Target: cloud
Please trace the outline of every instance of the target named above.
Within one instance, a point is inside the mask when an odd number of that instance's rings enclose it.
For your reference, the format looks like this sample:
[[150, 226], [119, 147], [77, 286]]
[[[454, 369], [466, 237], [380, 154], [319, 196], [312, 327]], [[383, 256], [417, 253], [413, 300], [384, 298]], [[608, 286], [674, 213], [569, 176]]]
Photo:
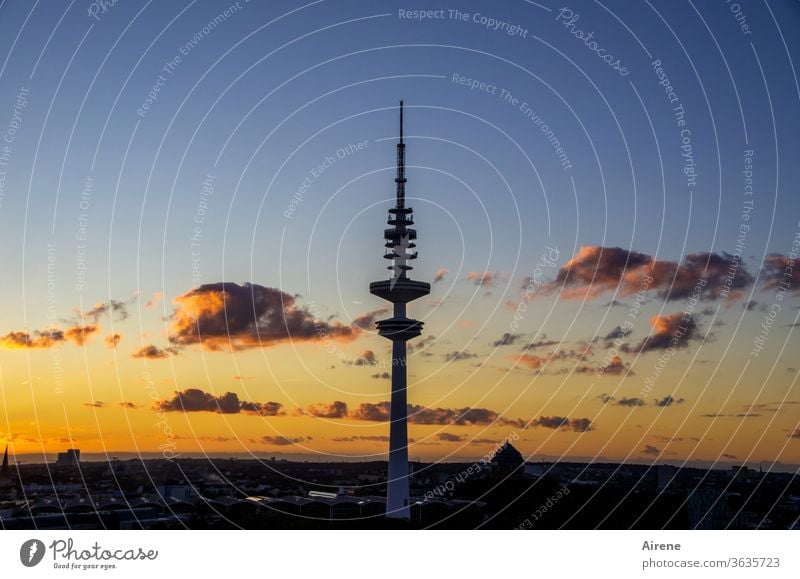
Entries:
[[674, 404], [681, 404], [685, 402], [684, 398], [675, 399], [672, 395], [668, 395], [660, 399], [657, 399], [654, 404], [658, 407], [668, 407]]
[[78, 310], [74, 310], [80, 319], [87, 320], [91, 320], [95, 323], [99, 322], [99, 318], [105, 314], [117, 314], [117, 321], [124, 321], [128, 316], [127, 306], [136, 299], [132, 297], [129, 301], [110, 300], [107, 302], [97, 303], [88, 311], [82, 312]]
[[800, 439], [800, 427], [798, 427], [788, 436], [791, 438], [796, 439]]
[[[466, 407], [462, 408], [429, 408], [418, 405], [408, 404], [407, 409], [409, 423], [425, 425], [454, 425], [463, 426], [492, 424], [496, 422], [500, 424], [522, 427], [525, 423], [522, 419], [514, 420], [505, 419], [491, 409]], [[349, 419], [379, 422], [385, 422], [390, 420], [390, 404], [387, 400], [379, 403], [363, 403], [349, 412]]]
[[695, 339], [698, 329], [696, 322], [692, 316], [688, 316], [681, 312], [661, 316], [657, 314], [651, 318], [652, 331], [650, 335], [646, 337], [636, 346], [632, 348], [626, 347], [623, 351], [645, 352], [664, 349], [686, 347], [691, 340]]
[[387, 307], [372, 310], [355, 318], [352, 324], [353, 326], [362, 330], [375, 330], [375, 323], [378, 317], [388, 313], [391, 310]]
[[1, 337], [0, 338], [0, 346], [9, 349], [22, 349], [49, 348], [65, 341], [65, 335], [63, 331], [55, 328], [39, 331], [35, 331], [32, 336], [28, 332], [12, 331]]
[[436, 270], [434, 278], [433, 283], [437, 283], [443, 281], [445, 277], [449, 272], [449, 268], [441, 267]]
[[750, 286], [754, 280], [741, 261], [736, 261], [732, 255], [725, 253], [720, 254], [703, 252], [687, 254], [682, 263], [664, 260], [658, 261], [650, 255], [617, 247], [584, 246], [559, 270], [555, 281], [547, 285], [551, 291], [561, 289], [562, 298], [593, 299], [608, 291], [616, 291], [622, 297], [654, 289], [659, 297], [668, 300], [684, 299], [696, 294], [700, 299], [713, 300], [724, 296], [739, 297], [743, 289]]
[[433, 335], [427, 335], [420, 339], [407, 343], [407, 349], [408, 353], [422, 352], [423, 356], [432, 354], [423, 351], [428, 349], [430, 345], [436, 341], [436, 337]]
[[64, 338], [71, 341], [78, 346], [84, 346], [90, 337], [101, 330], [101, 326], [98, 324], [86, 324], [82, 325], [70, 326], [64, 333]]
[[175, 391], [172, 397], [168, 399], [155, 401], [152, 406], [154, 410], [169, 412], [209, 412], [223, 414], [231, 414], [244, 413], [265, 416], [277, 416], [285, 414], [280, 403], [274, 402], [261, 403], [240, 401], [236, 393], [228, 392], [220, 396], [215, 395], [196, 388], [189, 388], [182, 391]]
[[652, 445], [646, 445], [644, 449], [641, 451], [644, 455], [645, 454], [656, 456], [661, 455], [662, 451], [658, 448]]
[[157, 291], [152, 293], [152, 298], [145, 303], [145, 307], [149, 309], [153, 309], [159, 304], [160, 304], [163, 299], [163, 292]]
[[467, 274], [466, 279], [478, 286], [489, 288], [494, 288], [497, 277], [495, 273], [487, 271], [483, 272], [472, 271]]
[[614, 356], [609, 359], [607, 364], [594, 367], [588, 366], [578, 366], [574, 369], [576, 373], [593, 373], [598, 376], [612, 375], [616, 376], [621, 375], [628, 376], [635, 375], [628, 364], [624, 363], [620, 356]]
[[335, 442], [353, 442], [357, 441], [384, 442], [389, 442], [390, 440], [389, 436], [381, 435], [356, 435], [358, 436], [342, 437], [338, 437], [330, 439]]
[[596, 397], [604, 404], [607, 404], [615, 400], [615, 399], [616, 398], [611, 395], [604, 393]]
[[512, 345], [519, 341], [523, 336], [523, 334], [504, 333], [499, 339], [492, 342], [492, 346], [495, 347], [507, 346]]
[[477, 354], [468, 352], [466, 349], [461, 351], [454, 351], [444, 354], [444, 358], [446, 362], [454, 362], [461, 361], [477, 357]]
[[127, 409], [138, 409], [139, 407], [138, 405], [133, 402], [129, 401], [123, 401], [119, 403], [120, 406]]
[[345, 418], [348, 414], [348, 407], [346, 403], [342, 401], [335, 401], [331, 404], [321, 403], [313, 404], [307, 407], [303, 412], [312, 416], [324, 418]]
[[107, 348], [112, 349], [116, 348], [120, 341], [122, 337], [120, 333], [115, 333], [109, 335], [104, 338], [104, 343]]
[[570, 419], [566, 417], [556, 416], [541, 416], [532, 422], [532, 426], [554, 429], [570, 430], [576, 432], [586, 432], [593, 430], [592, 421], [587, 418], [582, 418]]
[[629, 407], [637, 407], [646, 405], [643, 399], [637, 397], [625, 398], [623, 397], [616, 402], [616, 405], [620, 406]]
[[632, 330], [628, 329], [624, 329], [619, 326], [615, 326], [608, 334], [601, 338], [598, 335], [593, 341], [601, 339], [605, 341], [612, 341], [626, 337], [631, 334]]
[[[302, 437], [295, 437], [295, 438], [283, 436], [262, 436], [258, 441], [259, 443], [268, 445], [277, 446], [285, 446], [298, 444], [304, 442], [306, 439]], [[310, 438], [307, 440], [311, 440]]]
[[161, 348], [151, 344], [140, 347], [132, 355], [133, 358], [142, 359], [163, 359], [179, 353], [179, 350], [173, 347]]
[[549, 340], [544, 339], [527, 344], [523, 346], [523, 350], [528, 351], [541, 348], [560, 344], [560, 342], [556, 340]]
[[92, 402], [88, 402], [81, 404], [86, 407], [100, 408], [104, 408], [106, 405], [104, 402], [100, 401], [96, 401]]
[[721, 457], [731, 459], [736, 459], [738, 458], [737, 455], [729, 453], [722, 453]]
[[441, 432], [437, 434], [438, 440], [446, 442], [461, 442], [465, 440], [465, 436], [445, 432]]
[[385, 371], [380, 373], [371, 374], [370, 377], [374, 379], [391, 379], [391, 373]]
[[101, 330], [101, 326], [97, 324], [84, 324], [72, 326], [64, 330], [52, 328], [31, 333], [19, 331], [11, 331], [0, 338], [0, 347], [8, 349], [43, 349], [53, 347], [66, 341], [70, 341], [79, 346], [84, 346], [90, 337]]
[[344, 362], [347, 364], [354, 366], [375, 366], [378, 362], [375, 355], [374, 351], [367, 349], [358, 357], [352, 360]]
[[539, 356], [528, 354], [522, 354], [518, 356], [513, 356], [512, 359], [515, 359], [518, 364], [526, 367], [530, 369], [539, 369], [543, 364], [547, 360]]
[[297, 304], [295, 297], [277, 289], [249, 283], [240, 286], [234, 283], [221, 282], [203, 285], [173, 299], [176, 308], [171, 317], [170, 342], [177, 347], [198, 344], [209, 350], [220, 350], [226, 348], [237, 350], [272, 346], [291, 341], [353, 340], [364, 326], [377, 314], [378, 310], [357, 318], [352, 326], [315, 319], [309, 310]]
[[766, 257], [763, 268], [764, 283], [763, 287], [766, 289], [776, 289], [781, 286], [796, 294], [800, 292], [800, 267], [797, 266], [796, 259], [793, 260], [786, 256], [779, 254], [771, 254]]

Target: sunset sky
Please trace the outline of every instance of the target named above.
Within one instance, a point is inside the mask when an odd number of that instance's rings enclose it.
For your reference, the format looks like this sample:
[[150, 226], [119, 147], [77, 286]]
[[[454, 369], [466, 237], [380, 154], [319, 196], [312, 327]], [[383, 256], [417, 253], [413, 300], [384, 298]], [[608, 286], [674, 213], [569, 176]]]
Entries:
[[[87, 453], [308, 455], [311, 460], [382, 459], [387, 452], [390, 344], [373, 330], [388, 304], [368, 294], [369, 282], [387, 277], [382, 234], [392, 201], [399, 98], [405, 99], [409, 203], [415, 211], [419, 256], [411, 277], [432, 283], [431, 295], [410, 305], [410, 314], [425, 322], [424, 335], [409, 343], [410, 457], [429, 461], [481, 457], [510, 435], [528, 458], [800, 465], [800, 337], [800, 270], [793, 262], [800, 250], [800, 85], [793, 63], [800, 62], [800, 5], [795, 2], [741, 2], [739, 15], [726, 2], [458, 2], [459, 7], [383, 2], [120, 2], [103, 10], [79, 0], [63, 13], [41, 3], [6, 1], [0, 5], [0, 172], [0, 435], [16, 455], [51, 455], [74, 445]], [[411, 11], [433, 9], [423, 21]]]

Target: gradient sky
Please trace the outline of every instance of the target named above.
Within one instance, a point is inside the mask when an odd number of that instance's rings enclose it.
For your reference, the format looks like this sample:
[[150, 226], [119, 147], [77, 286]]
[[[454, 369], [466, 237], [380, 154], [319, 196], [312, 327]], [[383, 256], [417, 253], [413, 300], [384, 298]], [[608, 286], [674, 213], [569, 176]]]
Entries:
[[[413, 278], [434, 282], [433, 291], [409, 309], [426, 324], [409, 361], [410, 456], [431, 461], [482, 456], [509, 435], [526, 456], [674, 462], [800, 464], [797, 334], [800, 276], [789, 261], [800, 234], [799, 104], [800, 5], [789, 2], [460, 2], [461, 17], [447, 4], [342, 1], [296, 2], [121, 2], [103, 11], [83, 0], [55, 9], [47, 3], [6, 0], [0, 4], [0, 132], [0, 251], [4, 273], [0, 291], [0, 432], [16, 454], [53, 453], [73, 445], [87, 452], [307, 454], [318, 460], [385, 456], [390, 345], [372, 329], [385, 304], [368, 294], [368, 282], [385, 277], [382, 232], [392, 198], [398, 98], [405, 98], [408, 187], [420, 237]], [[419, 9], [438, 10], [423, 21], [406, 16]]]

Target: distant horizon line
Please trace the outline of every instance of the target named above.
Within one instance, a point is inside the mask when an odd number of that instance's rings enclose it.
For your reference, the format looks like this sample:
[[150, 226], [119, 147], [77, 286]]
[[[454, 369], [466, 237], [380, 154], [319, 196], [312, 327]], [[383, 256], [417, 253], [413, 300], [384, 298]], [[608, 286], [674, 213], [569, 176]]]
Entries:
[[[375, 462], [388, 462], [388, 456], [362, 457], [345, 457], [323, 456], [314, 454], [273, 452], [264, 454], [223, 452], [219, 453], [188, 452], [169, 457], [158, 451], [140, 452], [124, 451], [109, 453], [81, 451], [80, 463], [95, 463], [109, 462], [115, 459], [122, 460], [160, 460], [171, 461], [183, 459], [204, 459], [211, 460], [228, 459], [269, 460], [273, 458], [289, 462], [324, 463], [341, 463], [345, 464]], [[570, 463], [593, 464], [614, 464], [632, 466], [654, 466], [663, 465], [711, 470], [727, 470], [734, 466], [765, 467], [764, 472], [798, 473], [800, 465], [775, 461], [736, 461], [732, 460], [720, 461], [701, 460], [691, 461], [669, 460], [650, 463], [633, 460], [623, 460], [606, 457], [562, 457], [542, 455], [538, 457], [525, 458], [525, 463]], [[9, 466], [20, 465], [55, 465], [59, 452], [47, 453], [31, 453], [9, 454]], [[414, 458], [409, 462], [432, 464], [440, 463], [449, 464], [480, 462], [483, 456], [478, 457], [455, 457], [445, 460]], [[25, 459], [39, 459], [34, 462], [18, 461], [17, 457]]]

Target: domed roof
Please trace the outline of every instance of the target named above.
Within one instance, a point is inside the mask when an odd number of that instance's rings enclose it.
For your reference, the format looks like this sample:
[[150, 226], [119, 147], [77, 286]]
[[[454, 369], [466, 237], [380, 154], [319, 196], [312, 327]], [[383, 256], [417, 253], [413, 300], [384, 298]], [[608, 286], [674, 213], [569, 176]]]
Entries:
[[516, 466], [521, 464], [525, 461], [521, 454], [510, 442], [506, 441], [497, 451], [492, 458], [492, 463], [509, 466]]

